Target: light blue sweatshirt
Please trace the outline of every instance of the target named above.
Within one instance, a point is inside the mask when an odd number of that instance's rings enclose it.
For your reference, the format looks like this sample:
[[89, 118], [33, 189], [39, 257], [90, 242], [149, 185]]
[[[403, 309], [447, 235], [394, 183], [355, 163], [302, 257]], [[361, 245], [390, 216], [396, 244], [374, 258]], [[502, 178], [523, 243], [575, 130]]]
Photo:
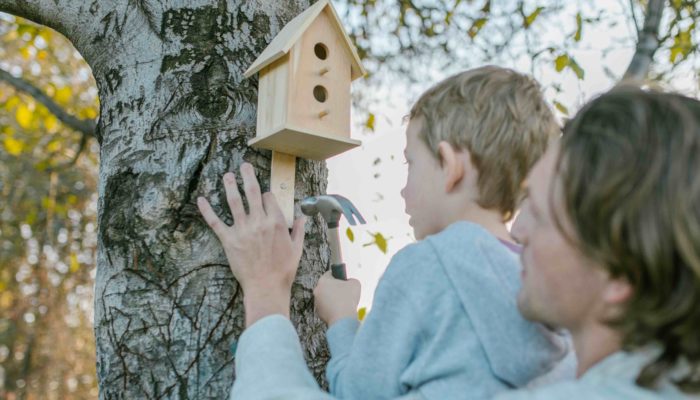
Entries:
[[329, 328], [327, 335], [332, 357], [326, 369], [331, 394], [342, 399], [390, 399], [416, 390], [426, 399], [460, 398], [463, 393], [470, 393], [469, 399], [488, 398], [501, 391], [524, 386], [534, 378], [547, 373], [570, 349], [565, 338], [524, 319], [517, 310], [516, 299], [520, 284], [520, 265], [516, 254], [478, 224], [458, 221], [439, 233], [404, 248], [394, 256], [376, 288], [372, 310], [361, 325], [356, 319], [341, 320]]
[[[306, 366], [297, 334], [289, 320], [281, 315], [272, 315], [259, 320], [245, 331], [239, 340], [236, 361], [237, 376], [231, 392], [231, 400], [335, 400], [336, 398], [322, 391]], [[667, 378], [653, 391], [642, 388], [635, 384], [635, 378], [641, 369], [653, 355], [644, 351], [630, 353], [620, 352], [612, 354], [587, 371], [580, 379], [560, 383], [536, 389], [508, 391], [495, 396], [496, 400], [674, 400], [691, 400], [699, 397], [682, 393]], [[426, 400], [419, 392], [415, 391], [393, 400]], [[471, 393], [469, 391], [444, 398], [447, 399], [472, 399]], [[469, 354], [462, 354], [466, 359]]]

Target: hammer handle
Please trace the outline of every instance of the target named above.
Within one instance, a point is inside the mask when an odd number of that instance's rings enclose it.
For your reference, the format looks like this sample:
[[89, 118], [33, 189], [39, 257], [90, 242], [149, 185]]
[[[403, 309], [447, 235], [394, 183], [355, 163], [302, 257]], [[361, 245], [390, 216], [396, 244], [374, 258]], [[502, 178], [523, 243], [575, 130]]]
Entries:
[[332, 264], [331, 266], [331, 270], [332, 276], [336, 279], [343, 280], [347, 280], [346, 268], [344, 263], [339, 263], [341, 264]]
[[342, 257], [340, 245], [339, 241], [339, 237], [338, 228], [330, 228], [329, 226], [328, 233], [328, 237], [329, 245], [331, 252], [331, 265], [338, 264], [342, 264]]

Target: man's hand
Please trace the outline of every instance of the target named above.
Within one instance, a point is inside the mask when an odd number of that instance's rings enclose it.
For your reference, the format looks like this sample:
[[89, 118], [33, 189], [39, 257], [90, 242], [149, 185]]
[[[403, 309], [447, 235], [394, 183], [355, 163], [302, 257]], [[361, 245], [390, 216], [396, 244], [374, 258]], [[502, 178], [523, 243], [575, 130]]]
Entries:
[[344, 318], [351, 317], [357, 318], [357, 308], [359, 303], [361, 288], [359, 281], [352, 279], [345, 281], [333, 278], [330, 271], [327, 271], [319, 280], [314, 290], [315, 308], [319, 316], [329, 327], [339, 320]]
[[234, 275], [243, 289], [246, 314], [246, 327], [265, 316], [278, 313], [288, 317], [291, 292], [291, 288], [303, 249], [305, 219], [303, 217], [296, 220], [290, 237], [284, 217], [273, 194], [269, 193], [262, 194], [252, 166], [245, 162], [240, 169], [244, 184], [244, 190], [248, 203], [249, 212], [246, 213], [233, 173], [226, 173], [223, 178], [228, 204], [234, 219], [234, 226], [229, 226], [219, 219], [207, 200], [202, 197], [198, 197], [198, 207], [205, 220], [215, 233], [221, 242]]

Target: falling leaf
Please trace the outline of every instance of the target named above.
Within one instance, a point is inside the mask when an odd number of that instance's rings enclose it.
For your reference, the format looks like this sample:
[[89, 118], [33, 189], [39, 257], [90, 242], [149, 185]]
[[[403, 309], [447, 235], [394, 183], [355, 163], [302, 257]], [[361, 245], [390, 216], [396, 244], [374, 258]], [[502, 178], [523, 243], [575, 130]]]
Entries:
[[361, 307], [358, 311], [358, 320], [362, 322], [366, 314], [366, 307]]
[[353, 231], [349, 228], [347, 228], [346, 233], [347, 236], [350, 241], [350, 242], [354, 242], [354, 235]]
[[569, 113], [568, 108], [561, 103], [555, 100], [553, 103], [556, 109], [560, 111], [561, 113], [565, 115], [569, 115]]
[[376, 158], [373, 162], [373, 166], [376, 166], [381, 163], [381, 158]]
[[373, 234], [372, 235], [374, 240], [371, 242], [367, 243], [362, 246], [366, 247], [376, 245], [382, 253], [386, 254], [387, 250], [387, 243], [388, 239], [384, 237], [381, 233], [375, 233]]
[[365, 127], [370, 130], [374, 132], [375, 128], [375, 116], [373, 113], [369, 113], [367, 120], [365, 124]]

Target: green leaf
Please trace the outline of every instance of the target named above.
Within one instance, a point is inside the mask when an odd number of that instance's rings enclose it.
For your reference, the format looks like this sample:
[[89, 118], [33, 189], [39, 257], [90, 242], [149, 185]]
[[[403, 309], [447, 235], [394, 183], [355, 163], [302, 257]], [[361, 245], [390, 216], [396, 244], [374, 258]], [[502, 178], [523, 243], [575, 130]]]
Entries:
[[569, 114], [568, 108], [561, 103], [555, 100], [553, 103], [556, 109], [560, 111], [563, 114], [568, 116]]
[[544, 7], [537, 7], [536, 10], [529, 15], [525, 17], [524, 24], [523, 24], [526, 29], [530, 27], [534, 22], [540, 14]]
[[369, 113], [367, 120], [365, 124], [365, 127], [370, 130], [374, 132], [375, 128], [375, 116], [373, 113]]
[[481, 30], [488, 20], [487, 18], [478, 18], [480, 19], [475, 20], [468, 32], [469, 37], [473, 39], [479, 32]]
[[572, 57], [569, 60], [569, 67], [574, 71], [576, 75], [579, 80], [583, 80], [585, 75], [583, 70]]
[[577, 27], [574, 37], [574, 40], [578, 43], [581, 39], [582, 29], [582, 18], [580, 13], [577, 13], [576, 17], [576, 21]]
[[354, 242], [354, 234], [352, 230], [348, 227], [346, 231], [346, 234], [350, 242]]
[[569, 63], [569, 59], [568, 55], [564, 54], [562, 54], [555, 59], [555, 68], [557, 72], [561, 72]]

